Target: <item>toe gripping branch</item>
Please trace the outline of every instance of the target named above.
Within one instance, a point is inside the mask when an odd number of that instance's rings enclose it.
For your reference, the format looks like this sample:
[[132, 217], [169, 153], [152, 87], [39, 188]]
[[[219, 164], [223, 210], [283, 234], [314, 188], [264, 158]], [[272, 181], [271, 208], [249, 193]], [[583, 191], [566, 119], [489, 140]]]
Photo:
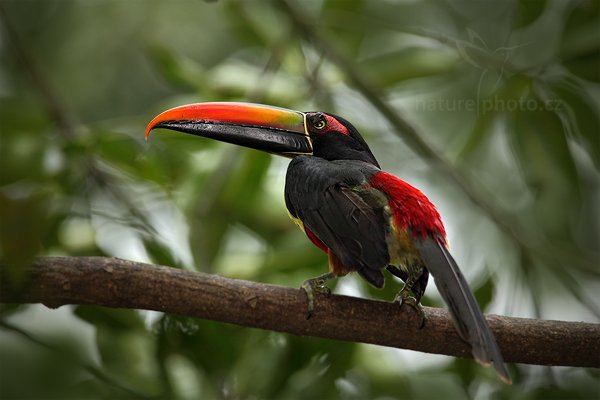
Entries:
[[301, 289], [306, 292], [308, 302], [306, 319], [310, 319], [314, 310], [315, 300], [315, 293], [320, 293], [328, 296], [331, 293], [329, 289], [325, 284], [328, 281], [336, 277], [333, 273], [330, 272], [314, 278], [306, 280], [301, 286]]
[[408, 272], [403, 271], [394, 266], [388, 266], [387, 268], [389, 272], [403, 280], [405, 282], [403, 287], [394, 298], [394, 302], [397, 302], [401, 305], [406, 304], [412, 307], [417, 313], [420, 319], [419, 329], [424, 327], [426, 319], [423, 309], [420, 304], [420, 300], [422, 296], [422, 290], [416, 285], [423, 272], [423, 268], [416, 266]]
[[[390, 268], [391, 266], [387, 269], [397, 277], [399, 273], [405, 280], [405, 284], [398, 294], [394, 297], [394, 302], [397, 302], [401, 305], [406, 304], [412, 307], [416, 312], [420, 319], [419, 329], [423, 327], [426, 321], [424, 312], [420, 304], [421, 293], [417, 290], [415, 293], [412, 289], [420, 276], [420, 273], [414, 274], [407, 274], [395, 267]], [[329, 296], [331, 292], [329, 288], [325, 285], [328, 281], [337, 277], [331, 272], [307, 280], [301, 285], [301, 289], [304, 290], [307, 296], [307, 313], [306, 320], [312, 317], [315, 306], [315, 294], [317, 293]]]
[[393, 302], [398, 302], [400, 306], [406, 304], [413, 308], [416, 312], [420, 320], [419, 328], [423, 328], [425, 324], [426, 320], [424, 312], [422, 307], [419, 301], [412, 291], [405, 285], [395, 297]]

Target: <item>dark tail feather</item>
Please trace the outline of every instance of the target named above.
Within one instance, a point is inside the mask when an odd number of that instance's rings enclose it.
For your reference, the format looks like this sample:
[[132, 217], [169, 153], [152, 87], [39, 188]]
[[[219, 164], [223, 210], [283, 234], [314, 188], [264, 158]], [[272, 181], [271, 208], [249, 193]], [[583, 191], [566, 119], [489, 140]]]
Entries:
[[493, 364], [495, 369], [503, 381], [507, 383], [512, 382], [503, 360], [499, 347], [464, 277], [450, 253], [443, 244], [438, 243], [435, 239], [429, 237], [423, 241], [415, 240], [415, 244], [427, 268], [434, 278], [437, 287], [441, 295], [449, 307], [455, 325], [460, 336], [471, 345], [474, 358], [481, 364], [486, 365]]

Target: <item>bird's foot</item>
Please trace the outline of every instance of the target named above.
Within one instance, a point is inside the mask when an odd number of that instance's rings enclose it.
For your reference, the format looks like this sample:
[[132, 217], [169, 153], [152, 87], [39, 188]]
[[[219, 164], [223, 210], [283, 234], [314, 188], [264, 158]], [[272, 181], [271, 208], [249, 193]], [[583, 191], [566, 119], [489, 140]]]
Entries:
[[394, 302], [398, 302], [400, 306], [406, 304], [413, 308], [416, 312], [420, 320], [419, 329], [423, 328], [426, 320], [424, 312], [419, 302], [413, 294], [409, 289], [403, 288], [396, 296], [394, 299]]
[[330, 289], [324, 284], [328, 281], [336, 276], [332, 273], [328, 273], [318, 277], [306, 280], [301, 287], [306, 293], [308, 301], [307, 314], [306, 320], [311, 318], [314, 309], [315, 297], [315, 293], [323, 294], [324, 295], [329, 296], [331, 293]]

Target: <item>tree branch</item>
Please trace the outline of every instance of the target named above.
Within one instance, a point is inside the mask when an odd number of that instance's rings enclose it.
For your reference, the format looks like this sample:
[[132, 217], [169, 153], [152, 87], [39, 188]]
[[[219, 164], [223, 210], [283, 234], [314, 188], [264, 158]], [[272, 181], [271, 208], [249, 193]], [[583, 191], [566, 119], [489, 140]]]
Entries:
[[[318, 297], [315, 312], [310, 320], [306, 319], [306, 296], [301, 290], [246, 281], [105, 257], [43, 257], [36, 260], [25, 285], [19, 290], [7, 279], [7, 275], [0, 269], [0, 303], [42, 303], [52, 308], [67, 304], [90, 304], [107, 307], [145, 309], [200, 318], [298, 335], [367, 343], [459, 357], [471, 357], [469, 347], [458, 336], [446, 310], [425, 307], [426, 325], [419, 330], [417, 314], [409, 307], [400, 307], [395, 303], [334, 295]], [[600, 367], [600, 324], [539, 320], [489, 315], [487, 319], [498, 341], [506, 361], [531, 364], [585, 367]]]

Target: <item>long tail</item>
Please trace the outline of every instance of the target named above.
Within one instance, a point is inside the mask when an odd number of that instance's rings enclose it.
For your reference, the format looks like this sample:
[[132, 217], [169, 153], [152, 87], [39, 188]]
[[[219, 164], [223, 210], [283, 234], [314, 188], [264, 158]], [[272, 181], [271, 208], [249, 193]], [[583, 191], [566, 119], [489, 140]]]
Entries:
[[471, 345], [473, 355], [476, 361], [483, 365], [493, 364], [495, 369], [503, 381], [510, 384], [512, 381], [494, 336], [489, 327], [478, 304], [457, 264], [445, 246], [432, 238], [430, 237], [422, 241], [416, 239], [415, 244], [427, 268], [434, 278], [439, 291], [449, 308], [455, 325], [460, 336]]

